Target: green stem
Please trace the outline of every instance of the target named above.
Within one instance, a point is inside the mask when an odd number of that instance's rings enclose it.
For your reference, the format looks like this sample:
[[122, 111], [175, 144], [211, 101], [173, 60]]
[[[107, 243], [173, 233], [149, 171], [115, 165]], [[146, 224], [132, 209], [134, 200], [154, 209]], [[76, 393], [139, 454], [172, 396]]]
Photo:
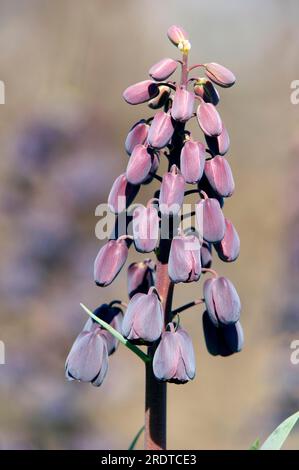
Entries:
[[84, 310], [92, 319], [98, 323], [105, 329], [110, 333], [121, 343], [133, 352], [146, 363], [150, 362], [151, 360], [152, 359], [139, 348], [123, 337], [118, 331], [114, 329], [111, 325], [99, 318], [92, 312], [82, 303], [80, 303], [80, 305]]

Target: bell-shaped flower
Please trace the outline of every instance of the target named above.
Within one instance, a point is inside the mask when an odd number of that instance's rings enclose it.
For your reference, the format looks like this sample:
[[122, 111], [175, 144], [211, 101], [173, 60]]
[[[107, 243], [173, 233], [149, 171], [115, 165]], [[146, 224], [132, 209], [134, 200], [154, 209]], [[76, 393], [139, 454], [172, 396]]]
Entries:
[[148, 137], [148, 142], [153, 148], [160, 149], [166, 146], [170, 141], [174, 131], [174, 128], [170, 114], [163, 111], [158, 111], [154, 117], [149, 130]]
[[229, 135], [225, 126], [222, 126], [222, 131], [220, 135], [216, 137], [211, 137], [207, 135], [205, 135], [205, 137], [207, 144], [213, 155], [219, 155], [223, 156], [228, 152], [230, 145], [230, 140]]
[[137, 293], [148, 293], [150, 287], [155, 286], [155, 265], [153, 261], [149, 259], [147, 259], [141, 262], [135, 262], [131, 264], [128, 268], [127, 275], [128, 295], [130, 299]]
[[197, 281], [201, 274], [201, 246], [198, 238], [194, 235], [180, 235], [173, 238], [169, 255], [168, 266], [168, 274], [173, 283], [186, 282], [190, 282]]
[[210, 103], [214, 105], [215, 107], [219, 102], [220, 98], [217, 90], [212, 83], [212, 82], [204, 78], [205, 79], [200, 79], [195, 83], [194, 88], [194, 92], [196, 95], [201, 97], [206, 103]]
[[148, 135], [149, 125], [143, 120], [141, 120], [133, 126], [129, 132], [125, 141], [125, 146], [126, 152], [130, 155], [131, 155], [136, 145], [140, 144], [144, 144], [146, 140]]
[[195, 357], [191, 338], [185, 330], [179, 326], [175, 331], [175, 325], [171, 322], [167, 327], [166, 331], [163, 332], [161, 339], [154, 355], [153, 364], [153, 371], [156, 378], [160, 381], [164, 381], [182, 384], [187, 382], [195, 377]]
[[211, 355], [215, 356], [219, 355], [225, 357], [241, 351], [243, 347], [244, 341], [243, 329], [239, 321], [234, 324], [218, 327], [212, 322], [207, 311], [205, 311], [203, 315], [203, 328], [206, 346], [208, 351]]
[[128, 256], [128, 248], [127, 244], [125, 240], [120, 238], [116, 240], [109, 240], [100, 250], [95, 260], [94, 265], [94, 278], [95, 282], [98, 286], [105, 287], [112, 283], [122, 268], [126, 261]]
[[161, 185], [160, 190], [159, 201], [159, 205], [160, 211], [162, 215], [176, 215], [180, 210], [184, 199], [184, 195], [185, 181], [180, 171], [176, 165], [172, 165], [170, 171], [164, 174]]
[[187, 183], [195, 183], [199, 182], [202, 177], [204, 169], [205, 163], [205, 147], [202, 143], [195, 141], [191, 140], [187, 140], [184, 144], [180, 156], [180, 167], [182, 174], [184, 178]]
[[134, 149], [129, 159], [126, 171], [126, 178], [128, 182], [134, 185], [138, 185], [146, 181], [148, 177], [152, 167], [153, 157], [146, 146], [142, 144], [139, 144], [134, 147]]
[[150, 252], [154, 250], [157, 246], [158, 241], [159, 237], [159, 219], [158, 212], [156, 208], [152, 206], [146, 207], [140, 205], [133, 211], [133, 231], [134, 243], [137, 251], [144, 253]]
[[165, 80], [171, 76], [175, 71], [177, 69], [178, 63], [178, 62], [170, 58], [166, 58], [161, 60], [152, 66], [149, 71], [149, 75], [155, 80], [157, 81], [161, 81]]
[[211, 320], [215, 326], [234, 324], [240, 319], [241, 305], [240, 300], [237, 292], [231, 281], [224, 277], [218, 277], [206, 280], [203, 287], [203, 291], [206, 308]]
[[164, 317], [163, 308], [157, 291], [153, 286], [148, 290], [148, 294], [138, 293], [131, 298], [124, 316], [122, 327], [122, 332], [124, 337], [136, 344], [150, 344], [158, 340], [161, 335], [163, 328]]
[[221, 241], [223, 239], [225, 232], [225, 221], [224, 216], [219, 203], [217, 199], [213, 198], [206, 198], [197, 203], [196, 208], [196, 217], [199, 230], [203, 237], [205, 241], [213, 243]]
[[216, 156], [210, 160], [206, 160], [205, 165], [204, 171], [207, 178], [210, 184], [213, 189], [219, 196], [224, 197], [228, 197], [232, 195], [235, 189], [235, 185], [232, 172], [229, 164], [226, 158], [220, 156]]
[[206, 76], [216, 84], [225, 88], [230, 87], [235, 83], [236, 79], [234, 75], [230, 70], [223, 66], [217, 63], [208, 63], [206, 64], [205, 65], [205, 70]]
[[195, 97], [194, 93], [189, 91], [184, 88], [177, 88], [177, 89], [174, 95], [173, 102], [171, 110], [171, 114], [173, 118], [177, 121], [185, 122], [191, 118], [193, 114], [193, 112]]
[[232, 222], [225, 218], [225, 234], [223, 239], [219, 242], [214, 245], [220, 259], [226, 262], [233, 262], [238, 258], [240, 250], [240, 239], [236, 230]]
[[159, 89], [157, 85], [154, 81], [150, 80], [146, 80], [137, 83], [128, 87], [123, 93], [123, 97], [127, 103], [134, 105], [143, 103], [158, 95]]
[[113, 213], [118, 214], [123, 211], [129, 206], [136, 196], [138, 192], [140, 187], [137, 185], [133, 185], [127, 181], [126, 174], [122, 174], [115, 180], [110, 191], [108, 198], [108, 204], [109, 208]]
[[222, 131], [222, 122], [220, 116], [218, 112], [213, 104], [209, 103], [202, 102], [197, 109], [197, 119], [200, 126], [205, 135], [212, 136], [219, 136]]

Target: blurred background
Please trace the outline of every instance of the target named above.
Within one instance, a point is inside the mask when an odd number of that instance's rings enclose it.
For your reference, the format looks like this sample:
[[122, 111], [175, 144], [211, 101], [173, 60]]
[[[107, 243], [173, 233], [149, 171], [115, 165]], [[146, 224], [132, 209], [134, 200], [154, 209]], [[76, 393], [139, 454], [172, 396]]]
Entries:
[[[189, 0], [185, 1], [107, 0], [0, 0], [0, 79], [5, 83], [6, 103], [0, 106], [0, 228], [1, 251], [0, 282], [1, 308], [0, 338], [6, 346], [6, 364], [0, 366], [0, 449], [125, 449], [143, 422], [144, 390], [143, 365], [121, 346], [111, 359], [107, 378], [99, 390], [88, 384], [66, 382], [64, 375], [64, 362], [73, 341], [87, 319], [78, 302], [83, 302], [91, 308], [121, 296], [126, 300], [126, 277], [125, 272], [107, 289], [97, 288], [93, 282], [93, 261], [102, 243], [95, 236], [95, 207], [106, 200], [113, 181], [127, 167], [124, 140], [131, 125], [139, 118], [152, 115], [146, 105], [131, 107], [122, 100], [121, 93], [128, 85], [146, 78], [149, 67], [163, 57], [178, 57], [177, 51], [166, 38], [169, 25], [180, 24], [189, 32], [192, 44], [191, 62], [219, 62], [233, 70], [239, 80], [233, 89], [221, 90], [220, 112], [231, 136], [231, 149], [228, 155], [236, 180], [236, 193], [225, 205], [225, 214], [234, 222], [241, 239], [241, 255], [234, 265], [216, 262], [214, 266], [237, 286], [243, 304], [242, 319], [246, 339], [244, 352], [229, 358], [209, 357], [203, 338], [200, 306], [183, 314], [184, 325], [192, 334], [197, 357], [197, 378], [185, 386], [169, 385], [168, 390], [168, 448], [173, 449], [247, 449], [257, 437], [264, 439], [280, 421], [299, 409], [299, 367], [290, 363], [290, 343], [299, 337], [299, 107], [290, 103], [291, 82], [299, 78], [299, 32], [298, 27], [299, 3], [295, 0], [271, 0], [243, 2], [235, 0]], [[202, 284], [177, 286], [174, 301], [176, 306], [201, 295]], [[294, 432], [286, 447], [299, 448], [299, 433]], [[143, 257], [130, 249], [130, 262]], [[140, 202], [150, 195], [148, 189], [141, 193]]]

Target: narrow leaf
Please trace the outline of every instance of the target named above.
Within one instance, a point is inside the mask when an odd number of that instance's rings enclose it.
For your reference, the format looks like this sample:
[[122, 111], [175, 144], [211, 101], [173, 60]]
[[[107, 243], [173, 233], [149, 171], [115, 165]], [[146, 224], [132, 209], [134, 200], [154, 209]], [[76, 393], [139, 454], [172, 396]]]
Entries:
[[132, 441], [128, 449], [129, 450], [134, 450], [135, 447], [139, 439], [145, 428], [145, 426], [142, 426]]
[[249, 450], [259, 450], [260, 445], [260, 441], [259, 438], [257, 438], [250, 447]]
[[291, 416], [281, 423], [266, 440], [262, 446], [261, 446], [260, 450], [280, 450], [294, 426], [299, 418], [299, 412], [297, 412]]

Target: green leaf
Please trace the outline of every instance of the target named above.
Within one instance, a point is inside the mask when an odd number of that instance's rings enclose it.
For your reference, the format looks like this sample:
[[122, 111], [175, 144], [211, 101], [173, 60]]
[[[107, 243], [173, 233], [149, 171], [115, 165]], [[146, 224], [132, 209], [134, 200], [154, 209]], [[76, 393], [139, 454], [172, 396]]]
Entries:
[[289, 434], [297, 422], [299, 418], [299, 412], [297, 412], [291, 416], [281, 423], [266, 440], [262, 446], [261, 446], [260, 450], [280, 450], [282, 446], [286, 440]]
[[259, 450], [260, 446], [260, 441], [258, 437], [250, 447], [249, 450]]
[[92, 312], [82, 303], [80, 303], [80, 305], [84, 310], [91, 318], [98, 323], [105, 329], [115, 337], [118, 341], [124, 345], [133, 352], [146, 363], [151, 361], [151, 358], [146, 354], [139, 348], [133, 344], [131, 343], [126, 339], [116, 330], [109, 324], [103, 320], [99, 318]]
[[145, 428], [145, 426], [142, 426], [134, 438], [129, 447], [128, 450], [134, 450], [135, 447], [139, 439]]

